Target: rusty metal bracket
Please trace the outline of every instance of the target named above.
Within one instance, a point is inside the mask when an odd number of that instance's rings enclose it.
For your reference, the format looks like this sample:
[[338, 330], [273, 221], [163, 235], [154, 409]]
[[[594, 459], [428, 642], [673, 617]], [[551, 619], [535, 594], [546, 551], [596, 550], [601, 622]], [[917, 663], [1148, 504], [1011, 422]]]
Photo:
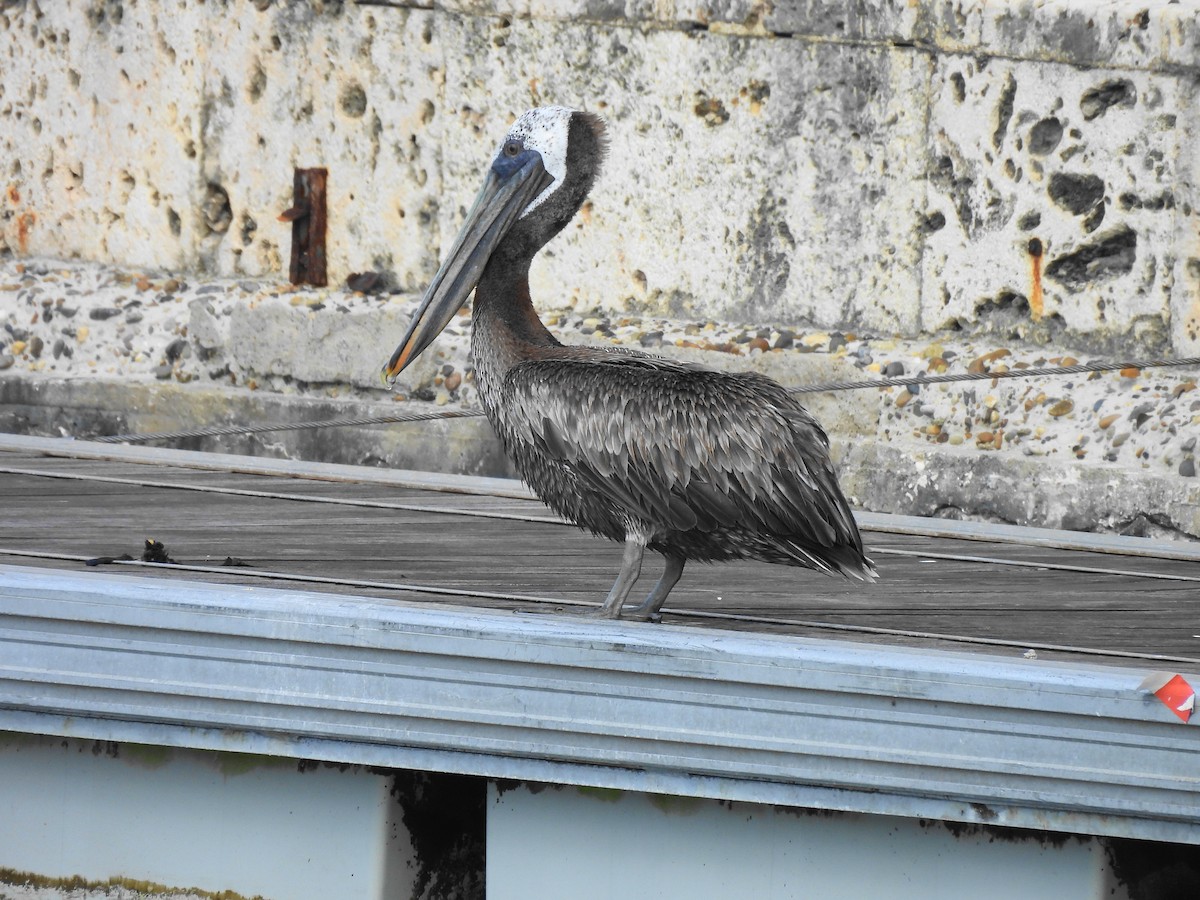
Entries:
[[327, 168], [301, 169], [294, 170], [294, 205], [279, 215], [279, 221], [292, 223], [292, 240], [289, 278], [292, 284], [306, 284], [323, 287], [327, 285], [326, 262], [326, 241], [327, 219], [326, 192]]

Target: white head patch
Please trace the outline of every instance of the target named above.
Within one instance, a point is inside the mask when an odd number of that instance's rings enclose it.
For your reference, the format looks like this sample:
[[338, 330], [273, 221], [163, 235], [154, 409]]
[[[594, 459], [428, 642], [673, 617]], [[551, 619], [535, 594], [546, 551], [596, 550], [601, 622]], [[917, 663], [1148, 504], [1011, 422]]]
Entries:
[[566, 162], [570, 119], [574, 110], [558, 106], [533, 108], [522, 114], [513, 125], [498, 149], [497, 156], [501, 153], [505, 142], [513, 139], [521, 141], [525, 148], [536, 150], [540, 154], [544, 168], [555, 180], [522, 211], [522, 218], [542, 203], [563, 184], [566, 174]]

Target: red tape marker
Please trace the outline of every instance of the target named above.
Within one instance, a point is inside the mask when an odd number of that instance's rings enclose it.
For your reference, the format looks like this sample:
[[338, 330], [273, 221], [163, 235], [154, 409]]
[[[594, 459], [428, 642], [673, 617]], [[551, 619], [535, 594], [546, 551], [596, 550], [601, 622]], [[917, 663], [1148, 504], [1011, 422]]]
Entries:
[[1170, 709], [1184, 722], [1188, 722], [1195, 707], [1195, 691], [1192, 687], [1181, 675], [1175, 674], [1154, 692], [1155, 696]]

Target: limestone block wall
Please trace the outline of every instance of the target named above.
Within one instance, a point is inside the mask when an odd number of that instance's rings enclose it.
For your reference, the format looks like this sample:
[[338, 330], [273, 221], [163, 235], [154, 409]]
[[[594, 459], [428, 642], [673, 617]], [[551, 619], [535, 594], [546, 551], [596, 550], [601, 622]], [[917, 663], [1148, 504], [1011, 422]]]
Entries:
[[285, 276], [290, 228], [275, 219], [291, 202], [292, 167], [324, 165], [330, 170], [329, 269], [335, 283], [360, 270], [382, 271], [396, 290], [420, 291], [477, 189], [492, 149], [513, 117], [531, 105], [559, 103], [603, 112], [613, 133], [609, 163], [589, 205], [537, 265], [534, 292], [548, 303], [626, 314], [809, 325], [908, 338], [952, 331], [1126, 353], [1200, 353], [1200, 0], [725, 0], [528, 0], [359, 3], [108, 0], [2, 0], [0, 18], [0, 250], [222, 276]]

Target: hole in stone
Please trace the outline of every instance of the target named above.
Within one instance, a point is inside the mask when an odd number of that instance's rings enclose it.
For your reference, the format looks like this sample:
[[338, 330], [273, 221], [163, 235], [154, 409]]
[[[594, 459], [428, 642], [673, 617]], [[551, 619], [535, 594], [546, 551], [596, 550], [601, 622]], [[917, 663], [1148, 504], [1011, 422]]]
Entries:
[[343, 88], [339, 98], [339, 105], [344, 114], [352, 118], [359, 118], [364, 115], [367, 104], [367, 96], [363, 87], [356, 82], [352, 82]]
[[1055, 150], [1061, 141], [1064, 131], [1063, 123], [1055, 117], [1049, 117], [1039, 121], [1031, 128], [1029, 140], [1029, 151], [1036, 155], [1045, 155]]
[[202, 206], [202, 211], [207, 229], [211, 233], [222, 234], [228, 231], [233, 218], [228, 193], [221, 185], [213, 183], [209, 183]]
[[1103, 83], [1085, 92], [1080, 100], [1080, 107], [1085, 119], [1089, 121], [1103, 115], [1113, 106], [1132, 107], [1136, 102], [1136, 90], [1131, 80], [1119, 79]]
[[1075, 215], [1080, 215], [1089, 211], [1103, 200], [1105, 189], [1104, 181], [1096, 175], [1085, 174], [1055, 173], [1051, 178], [1048, 190], [1051, 200], [1057, 205]]

